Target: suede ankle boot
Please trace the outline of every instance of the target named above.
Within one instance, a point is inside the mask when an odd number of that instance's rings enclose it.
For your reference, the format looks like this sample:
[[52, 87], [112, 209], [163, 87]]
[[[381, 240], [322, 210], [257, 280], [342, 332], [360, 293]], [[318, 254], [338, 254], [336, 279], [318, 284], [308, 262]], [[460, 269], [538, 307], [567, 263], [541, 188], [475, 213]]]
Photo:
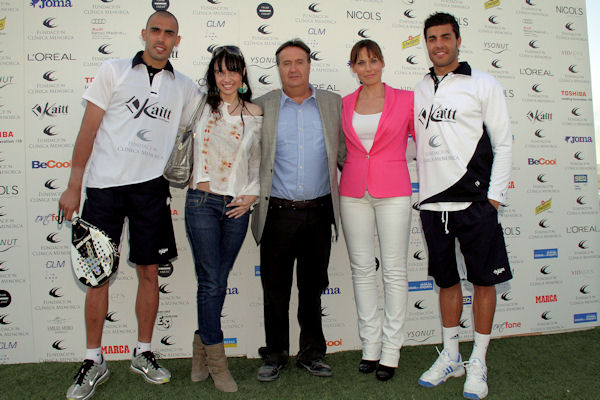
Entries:
[[227, 360], [224, 349], [224, 343], [219, 343], [214, 345], [203, 345], [206, 351], [208, 368], [210, 375], [212, 378], [217, 389], [224, 392], [237, 392], [238, 387], [228, 369]]
[[209, 374], [207, 363], [206, 351], [202, 342], [199, 334], [194, 334], [193, 345], [192, 366], [191, 373], [190, 377], [192, 382], [200, 382], [205, 380], [208, 378]]

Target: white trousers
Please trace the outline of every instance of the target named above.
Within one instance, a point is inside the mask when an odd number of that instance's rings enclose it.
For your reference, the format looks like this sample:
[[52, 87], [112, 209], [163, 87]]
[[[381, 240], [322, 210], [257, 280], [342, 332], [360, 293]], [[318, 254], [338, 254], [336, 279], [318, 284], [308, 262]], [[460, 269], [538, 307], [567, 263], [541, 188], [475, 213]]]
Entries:
[[[404, 341], [403, 325], [405, 320], [408, 291], [407, 272], [407, 257], [411, 216], [410, 196], [386, 198], [373, 198], [367, 192], [363, 198], [340, 197], [342, 225], [350, 260], [358, 319], [359, 336], [361, 340], [363, 353], [362, 358], [366, 360], [379, 360], [381, 364], [392, 367], [398, 367], [399, 353]], [[384, 295], [384, 312], [383, 325], [378, 309], [378, 297], [375, 247], [376, 233], [379, 239]]]

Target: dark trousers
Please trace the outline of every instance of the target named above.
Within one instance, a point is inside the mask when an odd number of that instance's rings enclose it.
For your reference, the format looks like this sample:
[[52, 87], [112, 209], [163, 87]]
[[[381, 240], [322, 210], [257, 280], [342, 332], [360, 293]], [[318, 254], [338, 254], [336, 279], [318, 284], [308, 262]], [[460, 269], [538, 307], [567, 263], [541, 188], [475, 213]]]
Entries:
[[329, 283], [327, 272], [331, 247], [331, 226], [333, 219], [331, 200], [328, 195], [319, 206], [308, 208], [283, 207], [270, 205], [266, 220], [260, 247], [261, 279], [263, 288], [265, 328], [267, 351], [270, 356], [281, 363], [285, 362], [289, 353], [289, 304], [293, 277], [294, 261], [297, 261], [296, 274], [298, 293], [298, 319], [300, 327], [299, 351], [298, 358], [307, 361], [325, 356], [326, 348], [325, 338], [323, 334], [321, 318], [322, 313], [320, 296]]

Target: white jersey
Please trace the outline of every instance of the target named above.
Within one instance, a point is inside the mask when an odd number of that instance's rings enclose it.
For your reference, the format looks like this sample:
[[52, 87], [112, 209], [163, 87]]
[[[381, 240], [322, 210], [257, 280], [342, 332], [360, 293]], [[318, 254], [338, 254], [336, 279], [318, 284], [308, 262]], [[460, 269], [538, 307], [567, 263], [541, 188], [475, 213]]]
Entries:
[[420, 185], [419, 192], [419, 201], [423, 204], [433, 203], [438, 204], [479, 201], [489, 199], [505, 202], [512, 161], [512, 138], [510, 120], [502, 88], [495, 78], [478, 70], [472, 70], [466, 62], [462, 62], [456, 70], [439, 79], [433, 75], [433, 71], [417, 84], [415, 91], [414, 115], [417, 149], [417, 167]]
[[187, 123], [197, 102], [198, 88], [191, 79], [173, 70], [170, 63], [154, 76], [151, 85], [146, 65], [141, 60], [141, 51], [132, 59], [113, 59], [103, 63], [92, 83], [82, 97], [86, 100], [93, 103], [105, 111], [95, 139], [93, 151], [89, 161], [89, 169], [86, 187], [104, 188], [144, 182], [161, 176], [174, 144], [179, 125]]

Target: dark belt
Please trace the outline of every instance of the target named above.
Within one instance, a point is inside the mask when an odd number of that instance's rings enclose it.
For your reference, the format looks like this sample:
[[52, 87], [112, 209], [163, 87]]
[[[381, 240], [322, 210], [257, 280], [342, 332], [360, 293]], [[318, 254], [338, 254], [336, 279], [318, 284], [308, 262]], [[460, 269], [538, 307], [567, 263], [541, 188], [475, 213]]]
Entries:
[[326, 195], [315, 199], [307, 200], [293, 200], [283, 199], [275, 197], [271, 197], [269, 203], [269, 207], [273, 207], [283, 209], [306, 209], [322, 207], [331, 204], [331, 195]]

